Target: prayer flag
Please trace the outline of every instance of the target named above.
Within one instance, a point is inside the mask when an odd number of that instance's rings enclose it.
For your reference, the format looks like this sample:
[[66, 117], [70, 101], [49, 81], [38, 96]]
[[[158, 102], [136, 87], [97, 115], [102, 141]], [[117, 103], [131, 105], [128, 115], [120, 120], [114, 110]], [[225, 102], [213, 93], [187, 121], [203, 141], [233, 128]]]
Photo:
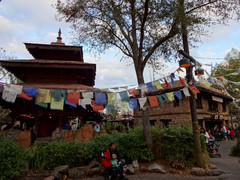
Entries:
[[96, 104], [96, 101], [94, 100], [92, 101], [93, 111], [96, 112], [104, 110], [104, 108], [103, 104]]
[[77, 105], [79, 102], [80, 96], [80, 92], [74, 91], [68, 91], [67, 100], [69, 103]]
[[119, 94], [122, 101], [129, 101], [129, 97], [127, 91], [123, 91], [118, 93]]
[[153, 81], [153, 84], [156, 89], [163, 89], [163, 88], [159, 80], [155, 81]]
[[55, 101], [57, 100], [53, 97], [51, 99], [50, 109], [55, 110], [63, 110], [64, 108], [64, 97], [61, 97], [59, 101]]
[[174, 73], [173, 73], [171, 73], [171, 77], [170, 75], [172, 85], [176, 84], [174, 83], [175, 75]]
[[174, 91], [175, 96], [180, 100], [182, 99], [182, 95], [181, 90], [176, 90], [178, 91]]
[[79, 99], [79, 105], [80, 105], [84, 108], [86, 109], [86, 105], [91, 105], [92, 101], [92, 99], [90, 98], [85, 98], [83, 99]]
[[157, 96], [148, 96], [148, 99], [151, 107], [158, 107], [159, 105], [158, 101]]
[[17, 97], [17, 92], [13, 90], [9, 89], [5, 89], [4, 87], [2, 95], [2, 99], [8, 102], [14, 103]]
[[132, 95], [134, 97], [135, 97], [136, 89], [134, 88], [130, 89], [128, 89], [128, 93]]
[[168, 93], [166, 93], [166, 95], [169, 101], [171, 102], [175, 100], [174, 95], [174, 93], [172, 92]]
[[212, 83], [210, 84], [214, 84], [214, 83], [211, 78], [206, 79], [208, 80], [208, 82]]
[[25, 92], [24, 89], [21, 94], [17, 95], [22, 98], [30, 101], [33, 100], [33, 97], [28, 96]]
[[57, 89], [53, 90], [53, 95], [54, 101], [58, 101], [56, 102], [62, 101], [62, 97], [63, 98], [65, 99], [66, 97], [66, 91], [64, 90], [60, 90]]
[[98, 104], [106, 105], [107, 104], [106, 95], [105, 93], [95, 93], [95, 103]]
[[37, 102], [40, 103], [50, 103], [51, 99], [50, 92], [50, 90], [44, 89], [38, 89], [37, 94]]
[[5, 90], [11, 90], [11, 91], [16, 93], [17, 95], [22, 93], [22, 91], [23, 87], [19, 85], [9, 84], [5, 84], [4, 87]]
[[195, 94], [197, 94], [201, 92], [196, 88], [197, 87], [193, 85], [189, 87], [190, 90]]
[[117, 94], [115, 93], [107, 93], [108, 99], [108, 104], [110, 105], [111, 104], [115, 104], [117, 100]]
[[33, 97], [37, 96], [37, 88], [31, 87], [23, 87], [23, 88], [25, 92], [28, 96]]
[[157, 95], [158, 102], [161, 104], [164, 104], [164, 100], [162, 96], [161, 95]]
[[0, 84], [0, 92], [2, 92], [3, 88], [3, 86], [4, 85]]
[[170, 86], [165, 77], [164, 80], [164, 81], [167, 88], [170, 88]]
[[137, 98], [131, 98], [129, 101], [129, 108], [134, 109], [138, 108], [137, 107]]
[[[159, 96], [158, 98], [160, 99], [160, 96], [163, 101], [165, 101], [165, 102], [169, 102], [169, 100], [166, 94], [162, 94], [157, 96]], [[161, 101], [161, 100], [160, 100]], [[161, 103], [161, 102], [160, 103]], [[164, 104], [164, 103], [163, 103]]]
[[139, 104], [141, 109], [142, 109], [147, 101], [147, 98], [145, 97], [141, 98], [138, 98]]
[[75, 108], [77, 108], [77, 104], [75, 104], [71, 103], [66, 100], [65, 99], [65, 104]]
[[154, 91], [155, 90], [153, 86], [152, 82], [147, 82], [149, 83], [145, 83], [145, 85], [149, 90]]
[[209, 89], [212, 85], [209, 81], [205, 80], [201, 82], [205, 87]]
[[180, 76], [179, 79], [182, 85], [185, 86], [185, 82]]

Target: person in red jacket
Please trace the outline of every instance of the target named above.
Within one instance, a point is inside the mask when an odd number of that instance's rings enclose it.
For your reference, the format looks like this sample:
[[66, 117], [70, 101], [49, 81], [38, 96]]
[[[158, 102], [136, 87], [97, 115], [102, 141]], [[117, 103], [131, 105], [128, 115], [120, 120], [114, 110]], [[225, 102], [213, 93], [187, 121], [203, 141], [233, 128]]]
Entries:
[[234, 129], [230, 129], [231, 139], [234, 140], [235, 138], [235, 130]]

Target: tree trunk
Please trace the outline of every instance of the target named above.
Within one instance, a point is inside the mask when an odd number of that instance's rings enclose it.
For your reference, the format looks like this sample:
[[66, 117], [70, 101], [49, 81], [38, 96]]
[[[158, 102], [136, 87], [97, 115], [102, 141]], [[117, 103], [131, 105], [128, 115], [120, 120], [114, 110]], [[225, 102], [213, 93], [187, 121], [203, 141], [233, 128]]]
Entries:
[[[153, 150], [153, 144], [151, 132], [151, 125], [149, 119], [149, 109], [150, 108], [146, 107], [142, 109], [142, 120], [143, 128], [144, 138], [147, 143], [149, 148], [152, 150]], [[138, 83], [139, 85], [144, 84], [143, 72], [142, 68], [136, 68], [136, 72]], [[141, 97], [145, 97], [146, 96], [141, 93]]]

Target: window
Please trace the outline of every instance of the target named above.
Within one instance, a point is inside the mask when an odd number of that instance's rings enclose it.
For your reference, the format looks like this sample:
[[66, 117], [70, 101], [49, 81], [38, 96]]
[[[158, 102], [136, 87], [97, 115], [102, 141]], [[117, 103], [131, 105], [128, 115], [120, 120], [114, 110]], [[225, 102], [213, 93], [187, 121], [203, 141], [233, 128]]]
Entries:
[[226, 103], [227, 102], [223, 101], [222, 106], [222, 112], [226, 112]]
[[217, 101], [213, 101], [211, 97], [209, 98], [208, 99], [209, 111], [212, 112], [218, 112], [218, 102]]
[[151, 126], [155, 126], [155, 124], [157, 120], [150, 120], [150, 122]]
[[162, 122], [164, 128], [168, 128], [169, 126], [169, 122], [173, 121], [170, 119], [163, 119], [159, 121]]
[[174, 105], [174, 107], [179, 107], [179, 99], [177, 98], [175, 98]]
[[200, 94], [197, 94], [196, 104], [196, 108], [199, 109], [203, 109], [202, 102], [202, 94], [198, 93]]

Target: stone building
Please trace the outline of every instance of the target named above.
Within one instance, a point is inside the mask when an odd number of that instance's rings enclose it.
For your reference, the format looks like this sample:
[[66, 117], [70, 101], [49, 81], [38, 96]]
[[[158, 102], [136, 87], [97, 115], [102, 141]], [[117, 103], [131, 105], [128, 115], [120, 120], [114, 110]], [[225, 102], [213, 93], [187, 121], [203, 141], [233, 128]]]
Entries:
[[[198, 88], [200, 92], [196, 97], [198, 120], [200, 126], [206, 129], [212, 128], [216, 125], [221, 126], [222, 122], [223, 123], [229, 124], [231, 119], [228, 105], [232, 100], [232, 98], [222, 93], [222, 91], [216, 88], [212, 87], [210, 89], [200, 86], [196, 88]], [[149, 118], [152, 125], [159, 125], [163, 127], [166, 127], [170, 125], [187, 126], [191, 126], [191, 116], [190, 111], [189, 98], [183, 95], [183, 100], [178, 100], [175, 96], [175, 101], [167, 103], [159, 107], [149, 108]], [[180, 82], [176, 82], [176, 86], [172, 88], [148, 93], [148, 95], [156, 95], [173, 91], [183, 88]], [[142, 113], [139, 107], [134, 111], [134, 124], [136, 125], [141, 123], [141, 119]]]

